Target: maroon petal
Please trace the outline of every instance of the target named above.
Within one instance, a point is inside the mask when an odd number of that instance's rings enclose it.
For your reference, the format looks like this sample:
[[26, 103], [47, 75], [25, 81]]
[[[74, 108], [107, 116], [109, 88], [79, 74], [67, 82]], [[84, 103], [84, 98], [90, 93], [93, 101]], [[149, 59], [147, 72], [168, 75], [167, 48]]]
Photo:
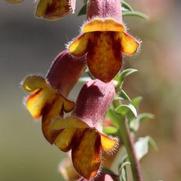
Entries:
[[47, 75], [47, 79], [51, 85], [53, 87], [59, 91], [63, 96], [67, 96], [68, 94], [76, 83], [83, 72], [86, 65], [85, 58], [86, 57], [76, 58], [72, 56], [65, 50], [64, 50], [57, 56], [53, 62], [51, 67]]
[[122, 18], [121, 1], [119, 0], [91, 0], [88, 5], [87, 14], [88, 19], [90, 19], [94, 17], [105, 18], [112, 18], [122, 23]]
[[108, 108], [112, 101], [115, 94], [115, 90], [114, 86], [112, 82], [106, 83], [103, 82], [97, 79], [96, 80], [92, 80], [86, 83], [81, 90], [79, 94], [78, 98], [76, 102], [76, 106], [74, 114], [83, 120], [86, 121], [89, 126], [96, 126], [97, 122], [98, 121], [103, 120], [103, 119]]

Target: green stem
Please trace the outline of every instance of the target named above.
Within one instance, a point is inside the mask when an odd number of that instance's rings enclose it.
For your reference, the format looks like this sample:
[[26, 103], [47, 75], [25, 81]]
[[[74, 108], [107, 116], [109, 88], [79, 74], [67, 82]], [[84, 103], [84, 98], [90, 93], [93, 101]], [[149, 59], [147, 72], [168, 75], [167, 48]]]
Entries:
[[123, 141], [125, 147], [127, 151], [128, 157], [131, 164], [131, 167], [133, 176], [133, 180], [136, 181], [143, 181], [143, 177], [142, 177], [140, 164], [137, 158], [136, 159], [136, 155], [135, 151], [133, 138], [131, 136], [128, 125], [126, 118], [125, 120], [121, 122], [120, 131], [121, 137]]
[[122, 2], [122, 6], [131, 11], [135, 11], [133, 9], [127, 2], [123, 1]]

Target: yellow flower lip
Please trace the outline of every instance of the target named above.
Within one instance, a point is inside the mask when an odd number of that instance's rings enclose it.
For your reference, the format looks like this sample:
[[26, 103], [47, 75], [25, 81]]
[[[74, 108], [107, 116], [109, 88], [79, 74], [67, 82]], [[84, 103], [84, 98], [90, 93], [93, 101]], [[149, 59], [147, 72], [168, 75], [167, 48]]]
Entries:
[[29, 94], [25, 99], [25, 104], [27, 109], [31, 115], [34, 119], [38, 119], [41, 118], [42, 120], [42, 131], [45, 137], [49, 143], [53, 143], [57, 135], [56, 131], [51, 129], [51, 125], [54, 121], [55, 118], [59, 117], [62, 113], [63, 112], [69, 112], [73, 110], [74, 106], [74, 102], [71, 101], [67, 99], [62, 95], [47, 82], [43, 77], [35, 75], [31, 75], [27, 77], [26, 77], [22, 83], [22, 87], [25, 91], [29, 93]]
[[47, 81], [42, 77], [37, 75], [30, 75], [28, 76], [21, 82], [22, 86], [23, 89], [28, 92], [31, 92], [38, 89], [47, 87], [49, 85], [45, 82]]
[[36, 11], [36, 16], [39, 17], [44, 18], [50, 20], [56, 20], [70, 13], [70, 12], [74, 12], [75, 8], [75, 0], [39, 0]]
[[132, 36], [127, 33], [123, 25], [112, 19], [106, 19], [104, 18], [100, 19], [96, 19], [89, 21], [83, 25], [81, 34], [70, 43], [68, 47], [69, 52], [73, 55], [79, 57], [84, 56], [87, 52], [87, 64], [91, 73], [95, 78], [99, 79], [104, 82], [110, 82], [122, 67], [122, 54], [130, 56], [137, 52], [141, 42], [137, 40]]
[[124, 25], [115, 20], [116, 19], [110, 18], [94, 18], [87, 22], [82, 26], [81, 32], [84, 33], [100, 31], [101, 32], [109, 31], [116, 32], [124, 32], [125, 30], [125, 29]]
[[101, 153], [103, 152], [110, 153], [116, 149], [118, 144], [118, 140], [115, 138], [109, 137], [99, 132], [96, 128], [97, 127], [91, 127], [86, 124], [82, 119], [76, 116], [69, 116], [71, 117], [63, 118], [58, 118], [52, 125], [51, 129], [54, 129], [58, 133], [54, 143], [59, 149], [65, 152], [70, 151], [71, 149], [72, 159], [72, 160], [74, 167], [78, 173], [82, 176], [87, 179], [90, 179], [96, 176], [100, 167], [101, 163], [102, 157]]
[[[23, 89], [29, 93], [31, 94], [26, 97], [25, 103], [28, 110], [35, 119], [37, 119], [43, 116], [45, 117], [47, 116], [49, 111], [53, 109], [56, 112], [51, 112], [51, 116], [56, 115], [54, 116], [59, 115], [59, 111], [60, 113], [62, 108], [65, 112], [70, 112], [73, 108], [74, 107], [74, 103], [68, 100], [49, 84], [43, 77], [35, 75], [30, 75], [32, 76], [27, 76], [22, 83], [22, 85]], [[56, 105], [56, 107], [55, 107], [52, 105]]]
[[71, 117], [63, 118], [57, 118], [57, 121], [54, 122], [54, 124], [52, 124], [52, 129], [56, 130], [67, 129], [72, 128], [76, 129], [87, 128], [89, 127], [86, 123], [79, 118], [75, 116], [69, 116]]

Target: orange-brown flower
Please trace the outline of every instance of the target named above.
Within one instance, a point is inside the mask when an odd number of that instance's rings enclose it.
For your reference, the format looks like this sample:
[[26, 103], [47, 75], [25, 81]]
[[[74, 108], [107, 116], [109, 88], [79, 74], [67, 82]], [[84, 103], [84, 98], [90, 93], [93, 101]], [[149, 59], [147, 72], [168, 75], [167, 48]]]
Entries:
[[47, 75], [45, 80], [43, 77], [34, 75], [26, 77], [22, 84], [23, 89], [31, 94], [25, 98], [25, 104], [32, 117], [36, 119], [42, 118], [42, 130], [47, 140], [52, 144], [56, 136], [56, 132], [52, 131], [50, 127], [54, 119], [59, 116], [63, 114], [63, 112], [69, 112], [74, 108], [74, 103], [66, 98], [68, 94], [72, 89], [75, 84], [79, 78], [85, 66], [85, 62], [83, 58], [76, 60], [71, 55], [66, 52], [68, 51], [63, 51], [56, 57], [54, 62], [52, 65], [50, 70]]
[[70, 116], [66, 118], [60, 118], [52, 125], [52, 129], [53, 129], [59, 133], [54, 142], [59, 148], [61, 150], [66, 152], [71, 150], [71, 153], [73, 164], [77, 172], [86, 179], [90, 179], [96, 176], [101, 164], [101, 156], [103, 151], [110, 152], [115, 149], [118, 143], [117, 139], [109, 137], [101, 133], [98, 129], [98, 122], [102, 120], [108, 107], [112, 101], [115, 92], [113, 84], [111, 82], [106, 84], [98, 80], [93, 80], [85, 84], [80, 92], [80, 93], [76, 102], [76, 107], [74, 113]]
[[125, 28], [122, 22], [121, 5], [120, 0], [90, 0], [87, 11], [88, 21], [82, 26], [81, 30], [81, 34], [69, 44], [68, 49], [71, 54], [75, 56], [81, 56], [87, 53], [87, 63], [89, 67], [91, 73], [97, 78], [105, 82], [109, 82], [117, 74], [121, 67], [122, 63], [122, 54], [126, 55], [130, 55], [134, 54], [137, 50], [139, 46], [140, 42], [127, 33]]
[[[56, 20], [70, 13], [70, 12], [74, 13], [76, 4], [76, 0], [38, 0], [38, 2], [35, 15], [38, 17], [43, 18], [50, 20]], [[24, 0], [5, 0], [8, 2], [14, 4], [20, 3]]]
[[76, 0], [39, 0], [39, 2], [37, 6], [36, 15], [36, 16], [44, 18], [51, 20], [56, 20], [56, 19], [64, 16], [72, 11], [73, 13], [75, 9]]

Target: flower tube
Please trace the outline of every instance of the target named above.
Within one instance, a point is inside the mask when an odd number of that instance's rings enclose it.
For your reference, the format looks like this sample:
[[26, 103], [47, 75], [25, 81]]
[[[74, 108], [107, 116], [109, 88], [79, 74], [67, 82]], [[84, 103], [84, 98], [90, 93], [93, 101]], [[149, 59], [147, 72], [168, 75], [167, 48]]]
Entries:
[[55, 145], [57, 145], [59, 149], [66, 152], [71, 150], [71, 154], [72, 160], [74, 167], [78, 173], [86, 179], [90, 179], [96, 176], [100, 167], [102, 160], [102, 152], [111, 152], [116, 148], [118, 144], [117, 139], [109, 137], [101, 133], [98, 129], [98, 122], [102, 121], [104, 117], [106, 112], [112, 101], [115, 94], [115, 90], [112, 82], [108, 83], [104, 83], [99, 80], [91, 80], [84, 85], [79, 94], [78, 98], [76, 102], [76, 107], [74, 111], [71, 116], [64, 118], [60, 118], [52, 125], [52, 129], [59, 132], [59, 134], [55, 140]]

